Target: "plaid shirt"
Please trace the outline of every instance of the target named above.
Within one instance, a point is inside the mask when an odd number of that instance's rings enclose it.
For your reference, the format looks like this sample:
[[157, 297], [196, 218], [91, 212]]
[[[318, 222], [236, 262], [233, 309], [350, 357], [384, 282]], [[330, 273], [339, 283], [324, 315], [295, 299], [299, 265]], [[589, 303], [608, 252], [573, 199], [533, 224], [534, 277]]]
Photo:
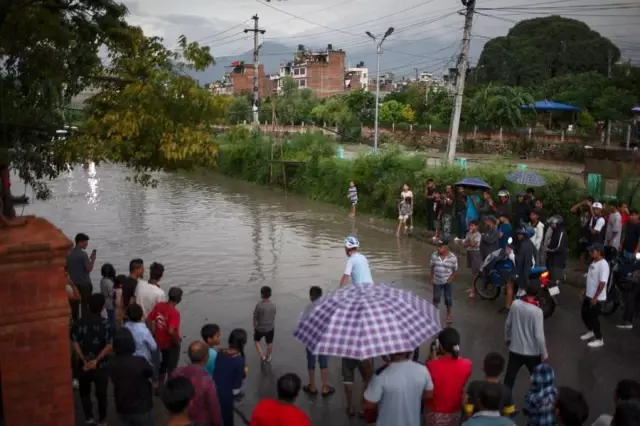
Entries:
[[531, 381], [531, 388], [525, 396], [525, 402], [523, 410], [527, 418], [527, 426], [556, 426], [555, 409], [555, 402], [558, 391], [554, 384], [554, 371], [548, 364], [541, 364], [536, 366], [532, 374]]
[[175, 377], [185, 377], [190, 380], [195, 390], [195, 394], [190, 404], [188, 413], [190, 418], [193, 422], [203, 426], [222, 426], [222, 419], [216, 387], [214, 381], [207, 373], [202, 365], [192, 364], [187, 366], [176, 369], [172, 376]]

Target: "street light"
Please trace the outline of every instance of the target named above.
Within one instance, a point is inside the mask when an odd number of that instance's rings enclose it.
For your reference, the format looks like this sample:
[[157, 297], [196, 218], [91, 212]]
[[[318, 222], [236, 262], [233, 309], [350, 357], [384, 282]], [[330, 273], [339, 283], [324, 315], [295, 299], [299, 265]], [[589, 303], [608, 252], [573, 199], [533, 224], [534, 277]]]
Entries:
[[366, 30], [366, 35], [370, 37], [376, 43], [377, 49], [377, 61], [376, 84], [375, 113], [374, 134], [374, 152], [378, 151], [377, 150], [378, 144], [378, 128], [379, 106], [380, 82], [380, 57], [382, 53], [381, 47], [386, 38], [392, 34], [394, 30], [394, 27], [389, 27], [380, 41], [378, 42], [377, 38], [370, 32]]

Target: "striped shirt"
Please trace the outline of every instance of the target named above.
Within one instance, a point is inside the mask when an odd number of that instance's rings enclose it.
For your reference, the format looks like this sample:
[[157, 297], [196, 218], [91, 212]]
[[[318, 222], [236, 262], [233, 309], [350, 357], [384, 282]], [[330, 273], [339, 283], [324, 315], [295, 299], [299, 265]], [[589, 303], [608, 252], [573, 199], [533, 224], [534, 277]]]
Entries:
[[358, 200], [357, 188], [354, 186], [349, 188], [348, 192], [350, 200], [353, 202], [357, 202]]
[[458, 262], [457, 258], [453, 253], [449, 253], [444, 259], [436, 252], [433, 252], [431, 259], [431, 269], [433, 270], [434, 284], [437, 285], [441, 285], [446, 284], [451, 275], [457, 271], [458, 267]]

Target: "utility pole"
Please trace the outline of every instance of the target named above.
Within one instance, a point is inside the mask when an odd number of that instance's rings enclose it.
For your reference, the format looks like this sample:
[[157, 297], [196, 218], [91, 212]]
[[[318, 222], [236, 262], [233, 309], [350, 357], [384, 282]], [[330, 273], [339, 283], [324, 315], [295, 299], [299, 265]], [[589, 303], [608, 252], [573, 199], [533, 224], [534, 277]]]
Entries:
[[[606, 122], [606, 146], [610, 146], [611, 126], [611, 120], [607, 119]], [[612, 77], [612, 52], [610, 48], [608, 51], [608, 78], [611, 79]]]
[[365, 32], [376, 44], [377, 59], [376, 84], [375, 110], [374, 137], [374, 143], [373, 152], [376, 153], [377, 152], [379, 136], [378, 132], [379, 110], [380, 88], [380, 57], [382, 53], [382, 45], [386, 38], [391, 35], [394, 31], [394, 27], [389, 27], [379, 42], [377, 38], [370, 32]]
[[418, 83], [419, 79], [419, 70], [418, 68], [414, 68], [415, 72], [416, 83]]
[[468, 64], [468, 56], [470, 44], [473, 18], [475, 7], [475, 0], [462, 0], [462, 4], [466, 7], [465, 19], [463, 37], [460, 56], [458, 61], [455, 90], [454, 108], [452, 113], [452, 117], [447, 152], [446, 162], [450, 164], [454, 162], [456, 154], [456, 148], [459, 130], [465, 81]]
[[267, 30], [260, 29], [258, 25], [259, 18], [257, 14], [250, 18], [254, 20], [254, 27], [251, 29], [244, 29], [244, 33], [254, 32], [253, 70], [254, 68], [253, 79], [253, 126], [256, 131], [259, 127], [259, 107], [260, 103], [259, 82], [259, 48], [260, 50], [259, 41], [259, 34], [264, 34]]

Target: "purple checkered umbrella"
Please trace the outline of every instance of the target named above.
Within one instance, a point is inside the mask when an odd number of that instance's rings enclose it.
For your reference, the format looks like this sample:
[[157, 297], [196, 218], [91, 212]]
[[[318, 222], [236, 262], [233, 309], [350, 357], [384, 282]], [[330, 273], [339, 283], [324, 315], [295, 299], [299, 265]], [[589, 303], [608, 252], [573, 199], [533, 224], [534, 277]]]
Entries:
[[314, 354], [345, 357], [361, 360], [379, 356], [412, 351], [441, 331], [439, 312], [432, 304], [410, 292], [382, 284], [371, 285], [350, 285], [330, 293], [318, 300], [303, 313], [293, 334]]

